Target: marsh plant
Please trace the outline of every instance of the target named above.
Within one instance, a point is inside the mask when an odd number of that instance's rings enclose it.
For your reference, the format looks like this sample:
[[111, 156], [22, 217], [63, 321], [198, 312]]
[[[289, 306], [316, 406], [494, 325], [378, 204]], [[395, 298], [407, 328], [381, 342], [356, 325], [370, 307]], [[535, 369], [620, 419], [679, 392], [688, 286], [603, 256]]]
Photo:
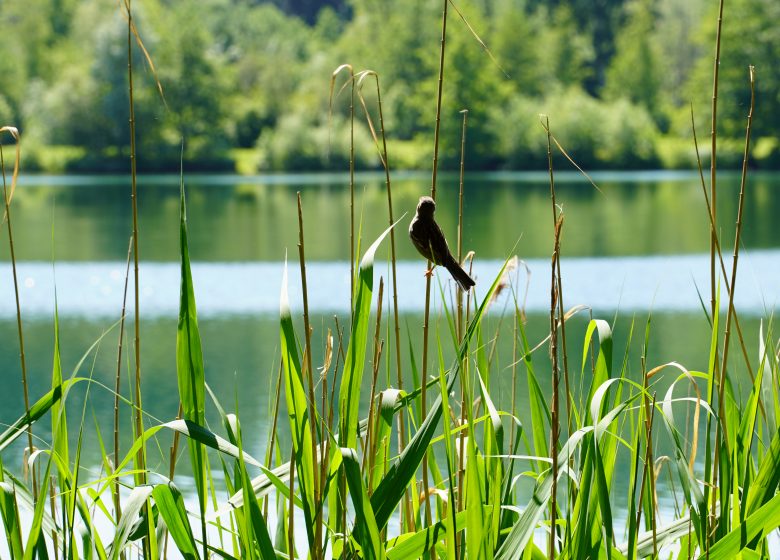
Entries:
[[[252, 427], [242, 425], [239, 412], [216, 399], [206, 380], [190, 260], [183, 170], [180, 201], [180, 300], [175, 353], [180, 406], [178, 418], [157, 422], [143, 408], [138, 306], [139, 266], [134, 147], [131, 152], [133, 228], [128, 255], [127, 277], [133, 264], [133, 304], [126, 301], [102, 343], [119, 334], [115, 388], [96, 383], [88, 368], [99, 339], [67, 376], [62, 373], [56, 308], [51, 389], [43, 396], [29, 395], [24, 354], [23, 310], [16, 300], [25, 413], [0, 433], [0, 461], [26, 441], [23, 473], [0, 464], [0, 502], [7, 553], [12, 558], [353, 558], [586, 559], [773, 557], [769, 537], [780, 525], [780, 384], [780, 363], [770, 321], [758, 341], [744, 339], [734, 301], [753, 108], [747, 118], [742, 179], [733, 255], [725, 262], [715, 218], [717, 136], [712, 134], [709, 186], [702, 170], [703, 208], [708, 214], [712, 238], [711, 302], [701, 305], [711, 327], [711, 345], [699, 349], [709, 367], [697, 372], [679, 363], [647, 363], [654, 322], [632, 323], [625, 348], [616, 348], [610, 321], [589, 316], [583, 337], [567, 336], [567, 321], [588, 309], [564, 306], [565, 282], [577, 282], [561, 276], [565, 219], [555, 192], [554, 158], [575, 163], [554, 134], [554, 118], [543, 118], [538, 133], [546, 139], [551, 201], [549, 333], [541, 341], [528, 338], [518, 262], [508, 245], [506, 262], [494, 278], [480, 278], [476, 289], [451, 293], [428, 278], [413, 286], [395, 286], [395, 244], [409, 220], [393, 214], [390, 167], [378, 74], [344, 65], [333, 72], [331, 103], [341, 100], [333, 84], [344, 75], [342, 91], [348, 91], [351, 128], [362, 112], [385, 169], [389, 226], [376, 240], [364, 240], [351, 208], [349, 252], [352, 282], [349, 320], [317, 333], [308, 313], [305, 243], [313, 228], [304, 221], [305, 198], [298, 196], [299, 258], [303, 315], [292, 316], [286, 261], [279, 299], [279, 358], [271, 430], [263, 443], [265, 457], [251, 456], [259, 438]], [[448, 11], [452, 7], [470, 36], [481, 41], [454, 4], [444, 0], [431, 197], [435, 198]], [[4, 212], [16, 286], [12, 201], [20, 164], [18, 132], [7, 126], [17, 149], [9, 184], [3, 167]], [[423, 326], [399, 324], [397, 290], [426, 290]], [[114, 429], [88, 423], [90, 392], [114, 391]], [[512, 346], [511, 399], [498, 398], [500, 369], [493, 351], [499, 339]], [[473, 255], [463, 256], [461, 237], [467, 113], [462, 113], [458, 256], [468, 272]], [[383, 310], [385, 279], [376, 280], [378, 250], [387, 244], [393, 312]], [[100, 442], [101, 465], [84, 465], [80, 451], [86, 436]], [[153, 469], [145, 458], [151, 445], [171, 450], [168, 469]], [[129, 58], [139, 38], [128, 0], [124, 0]], [[133, 414], [131, 446], [120, 450], [120, 433], [127, 414]], [[657, 489], [662, 481], [673, 489], [675, 507], [659, 505]], [[66, 414], [66, 405], [76, 392], [84, 396], [81, 417]], [[132, 352], [127, 352], [125, 313], [135, 307]], [[132, 376], [132, 396], [119, 391], [125, 362]], [[131, 57], [129, 61], [131, 146], [135, 147]], [[50, 424], [49, 441], [33, 437], [38, 424]], [[747, 396], [737, 392], [743, 374], [751, 377]], [[641, 348], [639, 364], [628, 358], [631, 344]], [[717, 106], [717, 73], [713, 89], [713, 131]], [[313, 345], [321, 345], [322, 363], [314, 363]], [[176, 484], [186, 469], [187, 495]], [[207, 425], [207, 409], [221, 421]]]

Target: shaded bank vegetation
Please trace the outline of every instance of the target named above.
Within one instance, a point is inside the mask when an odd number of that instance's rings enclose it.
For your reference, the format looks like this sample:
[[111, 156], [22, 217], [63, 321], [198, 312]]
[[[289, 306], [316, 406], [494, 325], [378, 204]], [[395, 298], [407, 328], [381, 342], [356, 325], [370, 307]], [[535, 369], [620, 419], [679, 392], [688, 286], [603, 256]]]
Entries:
[[[136, 59], [140, 170], [177, 170], [180, 136], [188, 138], [185, 159], [190, 169], [219, 169], [232, 171], [345, 169], [347, 160], [346, 103], [340, 97], [330, 127], [325, 93], [331, 71], [344, 61], [377, 71], [382, 79], [388, 145], [396, 168], [426, 168], [432, 157], [428, 136], [434, 121], [437, 63], [426, 55], [438, 46], [439, 3], [419, 0], [262, 3], [239, 0], [146, 0], [137, 6], [136, 24], [154, 58], [168, 108], [158, 99], [154, 78], [139, 52]], [[588, 167], [695, 167], [688, 115], [690, 102], [704, 123], [710, 104], [709, 84], [716, 4], [702, 0], [605, 0], [596, 4], [575, 0], [553, 2], [502, 0], [457, 5], [496, 58], [493, 64], [454, 12], [450, 27], [442, 125], [441, 164], [446, 168], [457, 169], [459, 110], [470, 109], [469, 169], [545, 169], [544, 144], [537, 134], [539, 112], [555, 118], [557, 135], [581, 164]], [[0, 120], [17, 124], [26, 141], [25, 169], [98, 171], [123, 170], [128, 150], [126, 64], [122, 43], [124, 21], [114, 3], [67, 0], [35, 0], [31, 2], [4, 2], [0, 9], [4, 39], [0, 47]], [[753, 63], [761, 74], [751, 166], [780, 166], [778, 75], [771, 70], [780, 58], [780, 9], [774, 0], [735, 0], [726, 4], [720, 104], [721, 165], [737, 167], [741, 159], [741, 119], [748, 101], [741, 86], [745, 65]], [[356, 127], [358, 167], [377, 169], [381, 165], [364, 126]]]

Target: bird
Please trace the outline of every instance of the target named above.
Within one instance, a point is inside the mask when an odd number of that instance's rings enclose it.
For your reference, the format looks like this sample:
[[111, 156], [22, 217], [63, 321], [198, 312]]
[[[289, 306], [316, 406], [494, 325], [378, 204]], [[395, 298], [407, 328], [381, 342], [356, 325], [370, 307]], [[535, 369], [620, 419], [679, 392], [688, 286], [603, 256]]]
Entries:
[[[475, 281], [464, 271], [449, 250], [447, 242], [441, 229], [434, 219], [435, 201], [430, 196], [421, 196], [416, 209], [416, 213], [409, 226], [409, 236], [413, 245], [422, 256], [436, 265], [444, 266], [459, 285], [463, 291], [467, 291], [475, 285]], [[433, 270], [427, 270], [425, 276], [430, 276]]]

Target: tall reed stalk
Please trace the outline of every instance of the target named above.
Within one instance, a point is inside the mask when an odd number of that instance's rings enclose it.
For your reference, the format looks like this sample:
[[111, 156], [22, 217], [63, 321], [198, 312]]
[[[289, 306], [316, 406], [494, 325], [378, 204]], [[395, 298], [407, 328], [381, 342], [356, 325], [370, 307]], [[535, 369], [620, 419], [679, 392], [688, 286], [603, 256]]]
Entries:
[[[11, 135], [16, 145], [16, 154], [12, 176], [10, 193], [8, 192], [5, 162], [2, 144], [0, 142], [0, 169], [2, 173], [4, 202], [5, 211], [4, 216], [6, 223], [9, 242], [9, 248], [14, 288], [17, 331], [19, 346], [19, 354], [25, 412], [29, 417], [30, 409], [29, 390], [21, 310], [14, 240], [10, 205], [16, 186], [19, 171], [21, 150], [20, 143], [20, 135], [15, 127], [5, 126], [0, 129], [0, 135], [5, 132]], [[26, 428], [29, 454], [34, 453], [32, 425]], [[33, 497], [37, 498], [37, 486], [34, 469], [32, 475], [32, 481]]]
[[[129, 282], [129, 277], [131, 257], [133, 246], [133, 237], [131, 236], [128, 243], [128, 248], [126, 270], [123, 292], [123, 299], [118, 340], [117, 355], [117, 366], [115, 380], [114, 411], [114, 437], [113, 464], [115, 469], [120, 460], [120, 448], [119, 437], [120, 433], [119, 424], [119, 407], [121, 396], [121, 378], [122, 360], [124, 341], [124, 335], [126, 312], [127, 294]], [[117, 478], [112, 486], [114, 507], [117, 520], [121, 515], [121, 505], [119, 491], [119, 481]]]
[[[459, 264], [463, 263], [462, 246], [463, 214], [465, 154], [468, 108], [461, 111], [462, 116], [459, 184], [457, 242], [457, 259]], [[456, 294], [456, 335], [459, 342], [464, 337], [463, 325], [463, 291], [457, 283]], [[457, 487], [461, 490], [464, 486], [464, 455], [466, 434], [462, 431], [458, 439], [459, 448], [457, 470]], [[462, 382], [461, 389], [460, 406], [461, 410], [460, 417], [460, 424], [465, 426], [467, 401], [466, 386]], [[455, 545], [457, 557], [461, 557], [462, 535], [458, 533]], [[456, 510], [462, 510], [464, 502], [464, 492], [458, 492]], [[461, 367], [464, 375], [468, 376], [467, 360], [463, 360]]]
[[[368, 70], [360, 73], [358, 80], [358, 90], [359, 98], [365, 113], [370, 131], [376, 143], [381, 138], [380, 158], [384, 169], [388, 212], [388, 226], [395, 224], [392, 197], [392, 188], [388, 153], [379, 75], [375, 71]], [[401, 356], [400, 324], [398, 308], [398, 288], [396, 268], [396, 255], [395, 228], [391, 228], [390, 233], [390, 247], [393, 311], [393, 318], [396, 376], [397, 390], [403, 390], [403, 378]], [[362, 88], [364, 80], [371, 77], [375, 79], [379, 125], [379, 134], [377, 138], [367, 105], [362, 94]], [[399, 453], [405, 448], [407, 439], [406, 428], [403, 415], [398, 414], [398, 437]], [[407, 493], [403, 501], [404, 520], [411, 530], [412, 514], [411, 504]]]
[[[434, 146], [432, 167], [431, 198], [436, 199], [440, 129], [443, 90], [448, 0], [443, 0], [438, 81], [437, 86], [437, 97], [434, 136]], [[423, 330], [423, 346], [421, 374], [422, 378], [421, 407], [421, 418], [425, 417], [427, 413], [427, 394], [426, 387], [428, 375], [428, 345], [431, 285], [431, 276], [426, 274], [426, 283]], [[426, 497], [425, 502], [425, 519], [427, 527], [431, 525], [431, 511], [428, 497], [428, 461], [426, 453], [422, 460], [422, 477], [423, 493]], [[432, 263], [428, 260], [426, 269], [431, 270]]]
[[560, 307], [561, 295], [559, 291], [560, 283], [560, 239], [563, 217], [558, 211], [556, 202], [551, 133], [549, 125], [549, 119], [545, 117], [544, 126], [547, 136], [547, 151], [551, 204], [553, 221], [554, 245], [552, 259], [550, 319], [550, 352], [552, 367], [552, 393], [550, 426], [550, 453], [552, 461], [552, 484], [550, 504], [550, 534], [548, 546], [548, 558], [552, 560], [555, 555], [557, 528], [556, 522], [557, 506], [558, 453], [559, 433], [559, 373], [558, 322], [562, 323], [563, 313]]
[[[303, 374], [306, 381], [308, 392], [308, 419], [310, 434], [311, 452], [314, 461], [318, 455], [317, 448], [317, 420], [316, 416], [317, 402], [315, 396], [311, 344], [311, 335], [312, 331], [309, 318], [307, 281], [305, 259], [305, 246], [301, 194], [297, 192], [297, 202], [299, 233], [299, 241], [298, 245], [302, 288], [305, 347], [304, 349]], [[310, 543], [312, 557], [316, 560], [322, 556], [322, 506], [315, 508], [314, 527], [314, 543]], [[315, 498], [315, 504], [322, 504], [322, 496], [319, 481], [319, 470], [312, 468], [312, 480], [313, 486], [312, 491]]]

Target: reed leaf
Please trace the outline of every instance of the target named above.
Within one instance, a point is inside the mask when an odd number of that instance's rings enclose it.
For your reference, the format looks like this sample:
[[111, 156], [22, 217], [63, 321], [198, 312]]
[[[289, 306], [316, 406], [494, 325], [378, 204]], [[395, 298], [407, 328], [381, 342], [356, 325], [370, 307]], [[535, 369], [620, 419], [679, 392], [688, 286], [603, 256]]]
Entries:
[[[396, 462], [390, 467], [371, 497], [371, 503], [380, 529], [384, 527], [401, 499], [407, 486], [414, 476], [430, 443], [442, 414], [442, 400], [440, 395], [433, 404], [419, 428]], [[470, 342], [503, 273], [505, 262], [470, 322], [458, 351], [458, 355], [447, 373], [446, 379], [447, 392], [451, 391], [469, 347]]]
[[700, 558], [707, 558], [711, 560], [725, 560], [733, 558], [758, 537], [767, 535], [780, 526], [780, 493], [768, 501], [712, 546], [707, 553], [701, 554]]
[[[24, 552], [23, 560], [31, 560], [37, 557], [48, 559], [45, 536], [42, 530], [44, 522], [44, 517], [45, 511], [44, 506], [47, 500], [43, 499], [38, 499], [35, 503], [33, 515]], [[48, 458], [44, 475], [42, 480], [48, 480], [52, 464], [52, 454], [48, 454]], [[30, 464], [34, 464], [35, 453], [29, 459]]]
[[163, 519], [181, 555], [187, 560], [195, 560], [199, 558], [197, 551], [197, 545], [190, 525], [187, 511], [184, 505], [183, 497], [178, 489], [171, 481], [166, 484], [157, 484], [152, 491], [152, 496]]
[[[180, 400], [184, 419], [194, 424], [205, 425], [205, 374], [190, 263], [187, 234], [187, 219], [183, 177], [180, 184], [180, 247], [181, 269], [180, 303], [177, 328], [176, 349], [177, 376]], [[198, 441], [191, 438], [188, 441], [190, 459], [200, 504], [201, 513], [205, 512], [206, 486], [208, 460], [205, 451]]]
[[[52, 449], [62, 460], [65, 464], [69, 464], [68, 434], [68, 430], [65, 406], [64, 400], [57, 400], [52, 403], [51, 411], [52, 433]], [[55, 290], [54, 333], [54, 346], [53, 355], [52, 378], [51, 384], [52, 390], [62, 386], [63, 380], [60, 353], [59, 320], [56, 298], [56, 287]], [[65, 480], [60, 472], [59, 479], [59, 484], [60, 488], [65, 488]]]
[[295, 455], [299, 486], [309, 544], [314, 544], [314, 532], [313, 521], [315, 517], [314, 512], [316, 506], [314, 492], [314, 480], [315, 458], [312, 453], [312, 434], [308, 428], [308, 415], [316, 412], [309, 409], [303, 379], [303, 371], [301, 366], [290, 308], [287, 287], [287, 264], [285, 260], [280, 300], [280, 331], [282, 362], [284, 367], [285, 392], [292, 437], [292, 442]]
[[[500, 560], [520, 559], [547, 507], [552, 487], [552, 474], [549, 469], [541, 474], [535, 485], [532, 498], [515, 524], [497, 552], [496, 558]], [[558, 457], [558, 465], [566, 465], [580, 445], [587, 436], [592, 435], [598, 438], [610, 425], [629, 405], [637, 397], [631, 397], [602, 416], [600, 421], [594, 425], [584, 427], [576, 430], [562, 447]], [[562, 469], [558, 473], [559, 478], [564, 474], [571, 474], [570, 470]]]
[[340, 450], [345, 476], [356, 515], [355, 525], [353, 531], [359, 542], [362, 550], [362, 558], [369, 560], [383, 560], [385, 557], [383, 545], [381, 541], [373, 509], [360, 473], [360, 462], [354, 449], [342, 448]]
[[400, 220], [399, 219], [382, 233], [367, 250], [360, 263], [355, 298], [350, 341], [347, 349], [339, 393], [339, 410], [340, 420], [339, 443], [341, 447], [356, 448], [358, 432], [358, 418], [361, 383], [365, 364], [373, 286], [373, 270], [375, 253], [380, 244]]
[[[403, 534], [388, 541], [387, 560], [404, 560], [412, 558], [419, 558], [434, 545], [447, 537], [450, 524], [446, 524], [442, 521], [438, 521], [431, 526], [415, 533], [409, 533]], [[456, 514], [454, 526], [461, 528], [465, 526], [467, 511], [461, 511]]]
[[110, 551], [110, 560], [118, 560], [131, 535], [137, 527], [138, 523], [145, 521], [139, 515], [146, 504], [154, 489], [152, 486], [144, 485], [134, 487], [124, 504], [122, 515], [117, 526], [115, 536]]
[[[4, 481], [0, 481], [0, 514], [2, 514], [2, 519], [6, 537], [6, 543], [13, 558], [23, 558], [23, 547], [20, 518], [15, 485], [9, 482]], [[3, 466], [0, 462], [0, 470]], [[2, 475], [0, 472], [0, 479]]]

